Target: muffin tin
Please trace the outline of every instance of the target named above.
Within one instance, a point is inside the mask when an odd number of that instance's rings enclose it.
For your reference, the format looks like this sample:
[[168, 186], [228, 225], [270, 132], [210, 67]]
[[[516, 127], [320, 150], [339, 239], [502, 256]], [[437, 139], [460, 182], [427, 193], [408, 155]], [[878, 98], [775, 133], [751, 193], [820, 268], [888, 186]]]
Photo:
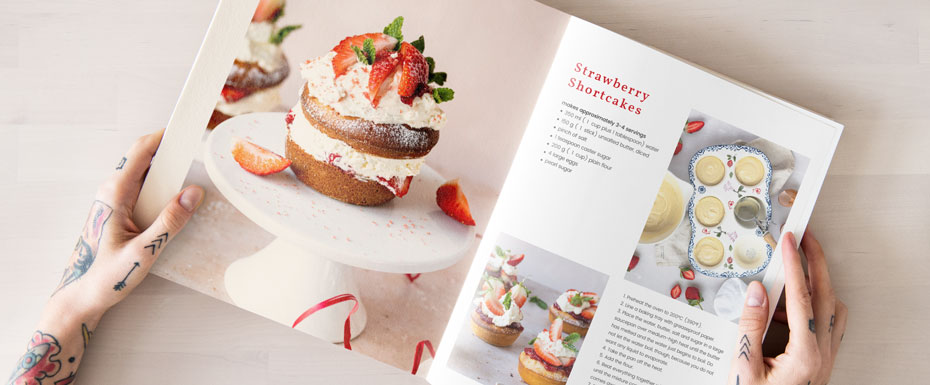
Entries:
[[[762, 202], [766, 222], [770, 222], [772, 217], [772, 207], [769, 191], [772, 175], [772, 166], [765, 154], [753, 147], [741, 145], [714, 145], [699, 150], [691, 159], [688, 169], [690, 181], [694, 189], [687, 206], [687, 215], [692, 230], [688, 252], [689, 261], [693, 269], [707, 276], [723, 278], [752, 276], [764, 270], [770, 262], [773, 250], [763, 239], [764, 233], [756, 227], [749, 228], [740, 224], [735, 217], [733, 210], [738, 199], [748, 195], [757, 198]], [[724, 208], [723, 220], [715, 226], [705, 226], [695, 217], [695, 206], [700, 199], [712, 195], [720, 200]], [[722, 260], [714, 266], [706, 266], [696, 260], [694, 254], [695, 244], [705, 237], [714, 237], [723, 243], [724, 253]], [[764, 260], [757, 266], [750, 268], [743, 267], [736, 260], [734, 251], [737, 241], [751, 236], [754, 244], [765, 250]], [[723, 163], [725, 168], [724, 178], [718, 183], [713, 185], [706, 185], [696, 175], [695, 167], [698, 160], [708, 156], [718, 157]], [[744, 157], [754, 157], [762, 162], [764, 174], [761, 182], [751, 186], [743, 185], [738, 179], [735, 173], [736, 162]]]

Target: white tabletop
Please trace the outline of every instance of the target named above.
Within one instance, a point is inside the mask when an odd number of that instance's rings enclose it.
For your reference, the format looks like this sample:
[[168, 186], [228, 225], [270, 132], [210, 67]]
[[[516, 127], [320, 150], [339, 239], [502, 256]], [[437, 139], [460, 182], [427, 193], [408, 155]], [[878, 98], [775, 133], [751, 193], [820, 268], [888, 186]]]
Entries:
[[[802, 1], [738, 3], [727, 0], [692, 2], [607, 2], [596, 0], [545, 0], [548, 4], [826, 115], [847, 125], [811, 222], [829, 255], [835, 290], [850, 307], [848, 330], [834, 371], [833, 384], [908, 383], [910, 379], [930, 377], [930, 366], [925, 364], [930, 308], [925, 304], [930, 287], [930, 199], [930, 164], [925, 157], [930, 146], [930, 5], [921, 0], [902, 0], [896, 4], [859, 0]], [[5, 2], [0, 8], [0, 184], [0, 250], [4, 250], [0, 277], [0, 361], [11, 366], [19, 356], [64, 265], [97, 185], [106, 178], [133, 139], [166, 123], [213, 13], [214, 1], [153, 0], [144, 2], [102, 0], [93, 2]], [[159, 278], [150, 276], [136, 292], [104, 317], [79, 373], [83, 383], [305, 383], [309, 372], [322, 382], [365, 383], [416, 383], [416, 379], [372, 359], [317, 342], [313, 338]], [[424, 276], [416, 284], [437, 287], [461, 283], [465, 266]], [[432, 325], [437, 336], [443, 326]]]

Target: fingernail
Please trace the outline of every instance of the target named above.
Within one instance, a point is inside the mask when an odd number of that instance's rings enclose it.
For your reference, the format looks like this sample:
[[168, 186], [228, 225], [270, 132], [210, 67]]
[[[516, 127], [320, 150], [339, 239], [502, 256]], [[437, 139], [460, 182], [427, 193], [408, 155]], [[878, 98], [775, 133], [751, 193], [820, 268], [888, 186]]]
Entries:
[[752, 281], [747, 290], [746, 306], [751, 307], [760, 307], [764, 303], [765, 297], [765, 293], [762, 285], [757, 281]]
[[791, 245], [796, 247], [796, 240], [794, 235], [793, 232], [787, 232], [786, 235], [786, 240], [791, 243]]
[[198, 185], [190, 188], [185, 189], [180, 197], [179, 202], [187, 211], [192, 212], [199, 206], [202, 200], [204, 193], [202, 189]]

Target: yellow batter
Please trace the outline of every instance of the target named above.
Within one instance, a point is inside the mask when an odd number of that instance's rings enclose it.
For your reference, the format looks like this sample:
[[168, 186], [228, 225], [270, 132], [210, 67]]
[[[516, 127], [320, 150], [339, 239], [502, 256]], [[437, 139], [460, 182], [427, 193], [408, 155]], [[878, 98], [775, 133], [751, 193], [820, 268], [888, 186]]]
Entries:
[[723, 178], [725, 174], [725, 169], [722, 161], [718, 157], [709, 155], [699, 159], [695, 166], [695, 174], [700, 181], [704, 184], [710, 186], [718, 184]]
[[640, 243], [652, 243], [657, 242], [665, 238], [675, 230], [681, 221], [684, 213], [684, 207], [682, 193], [677, 179], [668, 172], [663, 180], [649, 215], [647, 221], [640, 239]]
[[714, 237], [704, 237], [698, 241], [693, 250], [693, 256], [699, 263], [705, 266], [712, 267], [717, 265], [722, 261], [724, 254], [724, 247], [721, 241]]
[[765, 169], [763, 163], [758, 158], [751, 156], [747, 156], [738, 160], [735, 165], [734, 171], [737, 178], [741, 183], [747, 186], [753, 186], [759, 184], [765, 175]]
[[706, 196], [698, 201], [694, 208], [694, 214], [696, 219], [705, 226], [711, 227], [719, 224], [722, 220], [725, 213], [723, 204], [719, 199], [713, 196]]

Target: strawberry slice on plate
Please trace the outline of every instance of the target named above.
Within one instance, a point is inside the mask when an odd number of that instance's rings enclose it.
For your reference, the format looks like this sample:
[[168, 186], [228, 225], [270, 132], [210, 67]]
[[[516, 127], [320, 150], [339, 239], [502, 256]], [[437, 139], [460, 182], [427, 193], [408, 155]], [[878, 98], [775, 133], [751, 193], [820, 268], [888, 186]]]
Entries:
[[428, 64], [419, 50], [409, 43], [403, 42], [399, 51], [401, 59], [402, 74], [398, 88], [398, 94], [403, 97], [408, 97], [416, 93], [421, 84], [426, 84], [428, 80], [429, 70]]
[[347, 37], [331, 50], [336, 53], [333, 59], [332, 63], [336, 79], [345, 74], [350, 66], [358, 62], [358, 58], [352, 46], [363, 48], [365, 39], [372, 39], [373, 44], [376, 53], [385, 50], [389, 50], [396, 46], [397, 40], [391, 36], [381, 33], [368, 33], [366, 34]]
[[265, 148], [238, 137], [233, 137], [232, 155], [236, 162], [245, 170], [257, 175], [269, 175], [285, 170], [291, 163], [291, 161]]
[[437, 205], [449, 216], [463, 224], [473, 226], [476, 224], [471, 215], [467, 200], [458, 183], [458, 178], [445, 183], [438, 188], [436, 192], [436, 197]]

